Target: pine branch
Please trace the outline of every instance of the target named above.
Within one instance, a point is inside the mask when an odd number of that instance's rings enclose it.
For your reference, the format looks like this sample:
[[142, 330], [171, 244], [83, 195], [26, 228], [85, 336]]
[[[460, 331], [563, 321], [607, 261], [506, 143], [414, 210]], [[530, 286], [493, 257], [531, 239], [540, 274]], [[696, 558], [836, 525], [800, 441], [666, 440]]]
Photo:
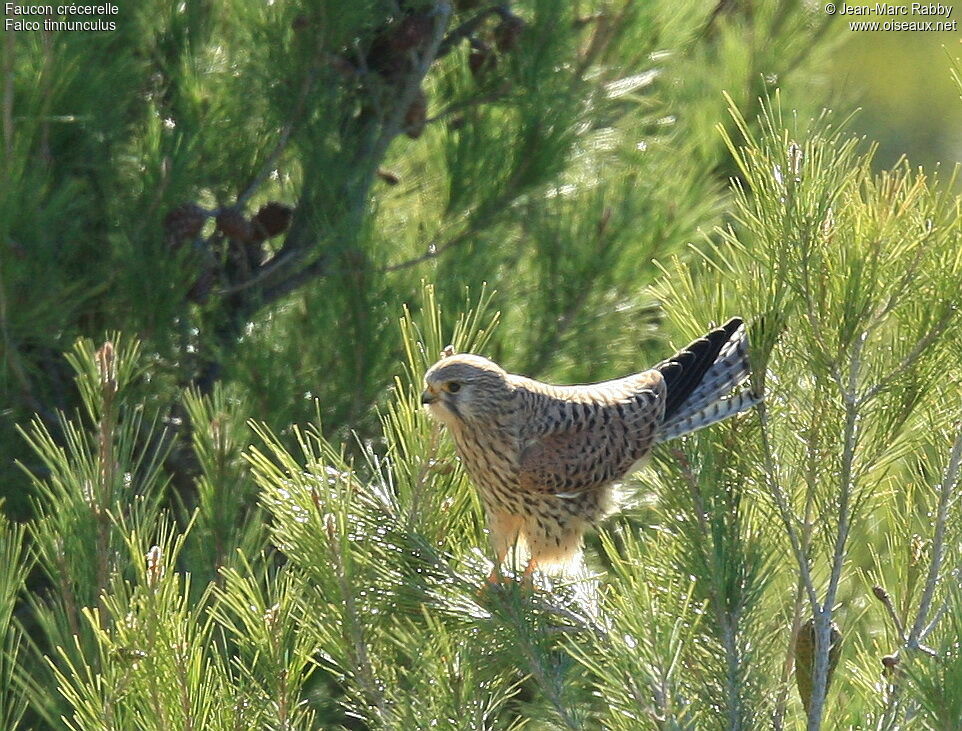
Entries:
[[369, 658], [368, 647], [363, 631], [364, 623], [358, 614], [355, 597], [355, 591], [349, 579], [341, 544], [341, 538], [338, 533], [333, 516], [328, 516], [326, 521], [327, 541], [344, 608], [344, 618], [343, 629], [345, 640], [349, 643], [353, 677], [358, 682], [366, 700], [376, 712], [379, 719], [386, 724], [389, 720], [388, 709], [386, 699], [375, 674]]
[[832, 555], [829, 582], [821, 605], [815, 607], [814, 615], [815, 643], [815, 659], [812, 674], [812, 686], [808, 720], [808, 731], [820, 731], [828, 687], [833, 612], [843, 567], [847, 554], [847, 543], [851, 526], [852, 514], [849, 506], [853, 488], [853, 475], [857, 437], [856, 432], [859, 411], [857, 403], [857, 387], [862, 365], [862, 350], [866, 338], [859, 338], [854, 344], [849, 366], [847, 389], [840, 394], [845, 406], [845, 417], [843, 431], [843, 446], [837, 498], [838, 502], [836, 532]]
[[437, 53], [437, 58], [442, 58], [452, 51], [463, 40], [471, 37], [489, 16], [497, 14], [503, 16], [509, 12], [507, 3], [501, 3], [482, 10], [450, 32], [440, 44]]
[[485, 214], [472, 216], [464, 230], [444, 241], [433, 240], [426, 246], [423, 254], [411, 258], [397, 263], [383, 266], [380, 271], [384, 273], [391, 273], [409, 269], [424, 263], [438, 258], [472, 240], [477, 234], [496, 220], [498, 211], [503, 210], [514, 198], [517, 192], [512, 186], [508, 186], [508, 191], [487, 207]]
[[[294, 213], [294, 221], [279, 252], [242, 283], [222, 292], [228, 320], [218, 338], [221, 347], [230, 347], [239, 334], [243, 325], [260, 311], [299, 288], [327, 274], [329, 266], [329, 256], [320, 248], [331, 249], [336, 242], [316, 240], [311, 229], [312, 205], [306, 192]], [[362, 113], [354, 139], [355, 146], [348, 164], [352, 172], [346, 180], [343, 195], [345, 208], [344, 225], [348, 231], [358, 232], [368, 206], [369, 191], [391, 142], [403, 132], [405, 115], [420, 90], [425, 76], [436, 59], [451, 12], [451, 6], [443, 1], [436, 4], [431, 15], [433, 25], [430, 37], [413, 62], [409, 71], [395, 83], [396, 94], [391, 108], [379, 119], [366, 112]], [[305, 93], [311, 87], [309, 77], [304, 84]], [[282, 150], [283, 135], [274, 151]], [[212, 383], [210, 376], [202, 381]]]
[[939, 497], [934, 529], [931, 558], [927, 575], [915, 620], [906, 640], [906, 645], [909, 650], [919, 649], [920, 643], [927, 631], [927, 624], [934, 595], [942, 575], [942, 566], [944, 562], [946, 534], [950, 507], [957, 495], [960, 470], [962, 466], [962, 430], [960, 430], [952, 447], [947, 465], [938, 490]]
[[915, 344], [909, 353], [889, 372], [882, 377], [857, 400], [860, 405], [868, 402], [908, 371], [929, 347], [937, 341], [940, 336], [944, 334], [956, 315], [956, 307], [948, 307], [936, 323]]
[[755, 407], [761, 427], [760, 431], [762, 444], [765, 484], [775, 504], [789, 540], [800, 572], [800, 578], [811, 607], [815, 612], [820, 605], [811, 575], [810, 563], [794, 523], [794, 517], [787, 496], [778, 479], [775, 466], [776, 464], [769, 434], [771, 428], [766, 403], [763, 399]]

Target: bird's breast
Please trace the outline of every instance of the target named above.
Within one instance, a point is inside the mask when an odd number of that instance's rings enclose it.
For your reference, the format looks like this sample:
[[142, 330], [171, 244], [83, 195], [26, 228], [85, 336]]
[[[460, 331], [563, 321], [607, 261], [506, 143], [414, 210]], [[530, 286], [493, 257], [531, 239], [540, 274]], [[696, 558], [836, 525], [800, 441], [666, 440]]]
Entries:
[[498, 430], [463, 426], [453, 432], [454, 440], [463, 464], [479, 492], [483, 502], [490, 507], [503, 507], [510, 510], [519, 500], [517, 489], [517, 480], [519, 453], [516, 438], [511, 434]]

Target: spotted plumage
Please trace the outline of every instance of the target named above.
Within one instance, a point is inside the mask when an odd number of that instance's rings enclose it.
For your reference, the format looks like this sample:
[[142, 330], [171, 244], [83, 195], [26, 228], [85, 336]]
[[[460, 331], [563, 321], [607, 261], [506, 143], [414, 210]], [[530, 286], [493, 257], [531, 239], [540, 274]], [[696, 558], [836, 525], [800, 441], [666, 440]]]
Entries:
[[725, 398], [749, 376], [745, 327], [736, 317], [649, 370], [612, 381], [585, 385], [557, 386], [509, 373], [483, 356], [447, 354], [427, 371], [422, 402], [449, 430], [464, 465], [476, 487], [485, 509], [493, 547], [500, 564], [515, 544], [528, 548], [530, 566], [566, 566], [579, 556], [584, 531], [615, 509], [614, 487], [659, 442], [693, 431], [749, 408], [759, 399], [746, 390]]

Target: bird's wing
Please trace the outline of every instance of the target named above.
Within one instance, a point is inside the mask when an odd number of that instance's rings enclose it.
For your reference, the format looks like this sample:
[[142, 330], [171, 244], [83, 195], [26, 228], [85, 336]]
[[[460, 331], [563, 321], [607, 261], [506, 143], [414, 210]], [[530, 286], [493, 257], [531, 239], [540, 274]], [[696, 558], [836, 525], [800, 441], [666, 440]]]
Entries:
[[641, 381], [632, 388], [621, 387], [614, 395], [591, 402], [568, 402], [555, 407], [559, 410], [540, 434], [530, 436], [521, 452], [519, 462], [519, 487], [525, 491], [549, 493], [564, 497], [573, 497], [582, 492], [603, 486], [622, 477], [633, 464], [647, 453], [653, 442], [656, 428], [664, 413], [665, 389], [659, 375]]

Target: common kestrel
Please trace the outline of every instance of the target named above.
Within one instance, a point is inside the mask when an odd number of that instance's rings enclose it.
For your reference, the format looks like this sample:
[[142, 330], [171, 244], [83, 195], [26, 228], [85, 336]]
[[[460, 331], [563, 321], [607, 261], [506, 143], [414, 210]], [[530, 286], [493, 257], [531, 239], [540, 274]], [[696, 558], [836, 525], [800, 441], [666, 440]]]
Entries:
[[426, 372], [422, 404], [449, 429], [463, 463], [477, 489], [486, 512], [490, 536], [497, 559], [496, 572], [514, 545], [526, 546], [529, 557], [527, 576], [537, 567], [564, 567], [579, 558], [585, 530], [615, 510], [615, 487], [656, 444], [696, 430], [746, 410], [761, 399], [747, 389], [731, 393], [749, 377], [746, 330], [741, 318], [734, 318], [650, 369], [616, 380], [584, 385], [560, 386], [509, 373], [489, 359], [473, 354], [446, 355]]

